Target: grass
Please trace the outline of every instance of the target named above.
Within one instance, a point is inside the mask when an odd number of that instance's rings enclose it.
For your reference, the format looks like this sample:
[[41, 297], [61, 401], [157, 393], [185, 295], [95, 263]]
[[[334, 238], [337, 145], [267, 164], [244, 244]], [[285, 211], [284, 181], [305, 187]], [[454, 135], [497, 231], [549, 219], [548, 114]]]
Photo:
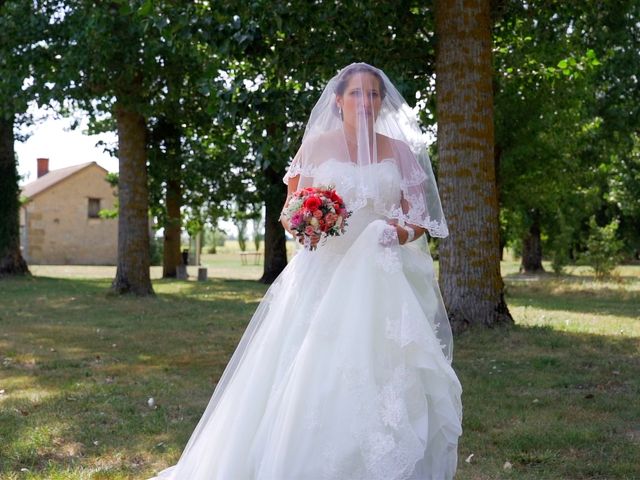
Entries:
[[[205, 283], [155, 280], [156, 299], [106, 296], [110, 279], [81, 277], [104, 275], [104, 270], [66, 269], [60, 277], [42, 276], [0, 282], [0, 479], [142, 479], [177, 460], [214, 387], [266, 287], [254, 281], [214, 278]], [[514, 261], [503, 264], [508, 302], [517, 324], [509, 329], [468, 331], [455, 339], [454, 366], [463, 386], [464, 431], [459, 448], [459, 479], [640, 479], [640, 355], [640, 267], [623, 267], [610, 282], [597, 282], [583, 269], [570, 270], [567, 275], [521, 276]], [[204, 257], [211, 276], [258, 278], [260, 266], [240, 266], [237, 251]], [[56, 273], [55, 267], [41, 267], [50, 274]]]

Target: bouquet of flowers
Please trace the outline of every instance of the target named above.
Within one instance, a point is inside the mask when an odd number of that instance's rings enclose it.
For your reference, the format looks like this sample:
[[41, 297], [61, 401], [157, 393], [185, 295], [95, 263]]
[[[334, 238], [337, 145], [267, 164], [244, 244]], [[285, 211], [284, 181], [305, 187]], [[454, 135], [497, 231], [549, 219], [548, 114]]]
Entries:
[[336, 192], [332, 185], [328, 187], [310, 187], [294, 192], [287, 206], [282, 212], [289, 222], [291, 228], [303, 242], [306, 248], [312, 250], [316, 248], [311, 241], [312, 236], [337, 236], [345, 232], [346, 220], [351, 214], [346, 208], [342, 199]]

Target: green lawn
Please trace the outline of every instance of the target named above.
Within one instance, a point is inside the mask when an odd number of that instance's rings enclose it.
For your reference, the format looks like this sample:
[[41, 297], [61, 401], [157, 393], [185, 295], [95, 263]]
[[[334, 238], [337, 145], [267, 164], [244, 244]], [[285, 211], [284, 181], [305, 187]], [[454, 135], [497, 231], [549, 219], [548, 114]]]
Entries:
[[[205, 283], [155, 280], [156, 298], [111, 297], [106, 294], [111, 279], [83, 278], [83, 269], [67, 269], [63, 275], [0, 281], [0, 479], [141, 479], [176, 461], [265, 288], [253, 281], [216, 277]], [[509, 330], [470, 331], [455, 339], [454, 366], [463, 385], [464, 431], [459, 450], [459, 479], [640, 479], [640, 267], [623, 267], [611, 282], [597, 283], [584, 269], [573, 269], [566, 275], [519, 276], [514, 261], [502, 264], [507, 286], [507, 299], [517, 325]], [[237, 251], [203, 258], [210, 275], [254, 279], [260, 274], [260, 266], [240, 266]]]

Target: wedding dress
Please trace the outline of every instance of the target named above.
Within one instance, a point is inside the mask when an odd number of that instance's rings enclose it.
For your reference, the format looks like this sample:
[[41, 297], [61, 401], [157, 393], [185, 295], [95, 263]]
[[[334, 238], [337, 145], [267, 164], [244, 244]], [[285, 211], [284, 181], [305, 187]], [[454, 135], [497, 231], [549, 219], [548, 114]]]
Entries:
[[456, 472], [458, 440], [462, 432], [461, 384], [451, 366], [452, 354], [451, 330], [424, 238], [400, 246], [397, 234], [419, 228], [436, 237], [447, 237], [448, 231], [424, 138], [415, 114], [383, 72], [367, 64], [349, 64], [328, 82], [309, 118], [300, 149], [292, 161], [284, 180], [290, 192], [313, 186], [333, 186], [351, 213], [344, 234], [321, 241], [317, 250], [301, 249], [266, 293], [225, 370], [177, 465], [159, 473], [158, 479], [187, 480], [450, 480]]
[[[201, 480], [444, 480], [453, 478], [456, 469], [458, 438], [461, 434], [461, 386], [438, 339], [436, 317], [443, 309], [430, 255], [414, 243], [406, 245], [381, 240], [389, 232], [386, 220], [369, 203], [350, 216], [344, 235], [323, 240], [315, 251], [301, 249], [267, 292], [248, 327], [179, 463], [158, 475], [160, 479]], [[397, 203], [401, 178], [392, 158], [364, 166], [342, 161], [325, 161], [314, 173], [314, 184], [333, 185], [348, 205], [355, 201], [354, 179], [366, 177], [383, 199]]]

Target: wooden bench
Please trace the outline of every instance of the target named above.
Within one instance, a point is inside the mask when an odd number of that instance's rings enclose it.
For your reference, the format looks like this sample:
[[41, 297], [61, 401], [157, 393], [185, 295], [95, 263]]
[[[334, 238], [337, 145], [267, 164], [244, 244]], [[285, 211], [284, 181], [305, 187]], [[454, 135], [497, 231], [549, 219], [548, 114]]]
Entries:
[[249, 260], [252, 256], [253, 260], [253, 264], [255, 265], [259, 265], [262, 257], [262, 252], [261, 252], [255, 251], [257, 252], [242, 252], [240, 253], [241, 263], [243, 265], [247, 265], [249, 264]]

